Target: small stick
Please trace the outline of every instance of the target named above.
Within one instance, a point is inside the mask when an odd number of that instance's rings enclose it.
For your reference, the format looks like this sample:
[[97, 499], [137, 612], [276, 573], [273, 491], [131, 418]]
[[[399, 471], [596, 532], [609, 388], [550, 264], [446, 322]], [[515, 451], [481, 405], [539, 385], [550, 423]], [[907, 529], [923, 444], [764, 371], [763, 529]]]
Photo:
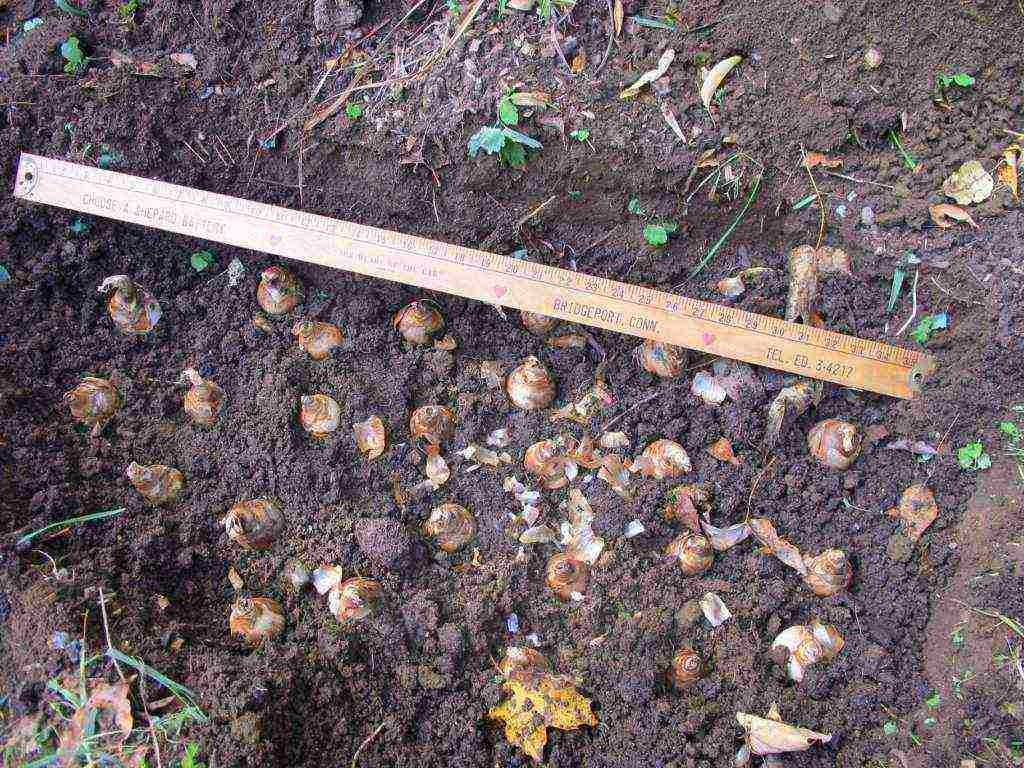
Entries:
[[514, 228], [515, 230], [519, 230], [525, 223], [538, 214], [546, 207], [557, 198], [556, 194], [552, 196], [518, 220]]
[[571, 66], [565, 57], [564, 53], [558, 40], [555, 25], [554, 15], [552, 14], [550, 22], [550, 33], [551, 41], [560, 59], [570, 73], [572, 73], [572, 69]]
[[205, 165], [207, 161], [186, 141], [182, 143]]
[[749, 521], [750, 517], [753, 496], [759, 483], [762, 478], [773, 465], [777, 459], [777, 456], [773, 456], [772, 459], [767, 466], [762, 469], [754, 479], [748, 499], [747, 510], [745, 521]]
[[609, 36], [605, 52], [600, 63], [595, 72], [595, 75], [600, 73], [603, 69], [610, 55], [612, 49], [615, 31], [614, 14], [613, 0], [607, 0]]
[[817, 198], [819, 206], [819, 213], [820, 217], [819, 232], [816, 248], [821, 248], [824, 237], [826, 225], [826, 219], [824, 201], [811, 169], [807, 162], [807, 155], [805, 149], [801, 145], [801, 152], [803, 156], [803, 165], [808, 175]]
[[893, 186], [870, 180], [856, 178], [851, 176], [830, 171], [825, 171], [826, 174], [832, 176], [844, 179], [852, 182], [873, 185], [892, 190], [896, 188]]
[[220, 143], [224, 151], [230, 159], [232, 164], [234, 164], [235, 160], [233, 156], [228, 148], [226, 144], [220, 136], [214, 138], [216, 138]]
[[367, 739], [364, 740], [355, 753], [350, 764], [350, 768], [355, 768], [359, 756], [365, 747], [374, 739], [387, 723], [388, 719], [386, 719], [380, 723]]

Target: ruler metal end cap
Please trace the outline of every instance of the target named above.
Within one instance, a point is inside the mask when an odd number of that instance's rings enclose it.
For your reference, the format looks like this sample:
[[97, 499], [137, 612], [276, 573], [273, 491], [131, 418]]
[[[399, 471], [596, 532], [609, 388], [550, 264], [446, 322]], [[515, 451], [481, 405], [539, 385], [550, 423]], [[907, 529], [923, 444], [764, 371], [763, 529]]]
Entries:
[[38, 178], [38, 173], [35, 161], [22, 155], [20, 161], [15, 184], [15, 189], [14, 193], [16, 197], [26, 197], [30, 195], [36, 185]]
[[911, 396], [915, 397], [921, 394], [923, 384], [937, 371], [937, 366], [933, 355], [923, 354], [914, 366], [908, 371], [908, 384], [911, 392]]

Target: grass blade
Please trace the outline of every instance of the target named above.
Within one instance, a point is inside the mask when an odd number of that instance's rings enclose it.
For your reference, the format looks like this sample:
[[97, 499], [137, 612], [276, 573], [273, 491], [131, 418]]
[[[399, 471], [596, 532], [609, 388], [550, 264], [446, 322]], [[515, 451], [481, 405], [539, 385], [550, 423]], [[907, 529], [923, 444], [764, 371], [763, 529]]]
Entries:
[[56, 529], [64, 527], [70, 527], [78, 524], [116, 516], [125, 512], [126, 508], [115, 509], [92, 513], [80, 517], [67, 519], [50, 524], [41, 528], [22, 537], [16, 542], [16, 546], [20, 548], [25, 546], [34, 539], [43, 534]]
[[887, 307], [887, 313], [891, 314], [894, 310], [901, 293], [902, 288], [906, 273], [901, 267], [896, 267], [893, 274], [891, 290], [889, 300]]
[[111, 646], [107, 651], [108, 656], [136, 669], [139, 673], [147, 676], [163, 686], [188, 705], [194, 708], [201, 722], [206, 722], [208, 718], [196, 702], [194, 692], [185, 686], [172, 680], [160, 672], [134, 657], [128, 655]]
[[759, 190], [763, 176], [763, 173], [756, 177], [755, 182], [748, 197], [736, 218], [715, 243], [697, 266], [690, 272], [690, 278], [696, 277], [707, 265], [725, 242], [742, 219], [752, 203]]

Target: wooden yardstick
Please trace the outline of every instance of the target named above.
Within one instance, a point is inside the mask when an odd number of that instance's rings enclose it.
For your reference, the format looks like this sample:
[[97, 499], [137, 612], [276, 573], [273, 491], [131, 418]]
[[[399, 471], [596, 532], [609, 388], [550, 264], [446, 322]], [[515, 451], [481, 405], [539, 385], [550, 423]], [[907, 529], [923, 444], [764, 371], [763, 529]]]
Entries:
[[935, 366], [930, 355], [647, 288], [441, 242], [107, 170], [22, 153], [15, 182], [16, 198], [50, 205], [407, 284], [682, 346], [691, 349], [901, 398], [913, 398]]

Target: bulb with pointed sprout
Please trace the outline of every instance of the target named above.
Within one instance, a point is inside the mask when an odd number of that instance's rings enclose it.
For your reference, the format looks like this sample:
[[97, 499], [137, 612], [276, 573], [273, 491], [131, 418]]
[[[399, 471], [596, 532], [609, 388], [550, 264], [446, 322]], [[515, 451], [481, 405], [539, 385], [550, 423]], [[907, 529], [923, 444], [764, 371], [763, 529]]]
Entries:
[[702, 677], [703, 663], [699, 654], [690, 648], [682, 648], [674, 655], [670, 671], [670, 679], [676, 687], [682, 689], [690, 686]]
[[382, 588], [378, 582], [370, 579], [357, 577], [349, 579], [332, 588], [328, 595], [329, 609], [339, 623], [344, 624], [366, 618], [370, 615], [382, 596]]
[[513, 403], [524, 410], [534, 410], [547, 407], [552, 401], [555, 395], [555, 384], [546, 367], [535, 357], [530, 356], [510, 374], [506, 383], [507, 394]]
[[425, 345], [430, 343], [433, 337], [439, 333], [445, 326], [444, 319], [439, 311], [429, 303], [422, 301], [414, 301], [396, 313], [392, 323], [407, 342], [418, 345]]
[[300, 422], [302, 426], [312, 437], [320, 439], [327, 437], [339, 427], [341, 412], [340, 407], [334, 399], [324, 394], [315, 394], [310, 396], [301, 396], [300, 401]]
[[255, 646], [275, 637], [281, 633], [285, 626], [285, 618], [281, 605], [272, 599], [241, 597], [232, 606], [229, 618], [230, 634], [240, 636], [247, 644]]
[[712, 566], [714, 559], [714, 551], [709, 540], [702, 534], [687, 532], [670, 542], [665, 553], [672, 559], [678, 562], [680, 570], [687, 575], [694, 575], [704, 572]]
[[643, 369], [661, 378], [670, 379], [678, 377], [685, 369], [687, 361], [687, 353], [685, 349], [663, 342], [647, 339], [637, 351], [637, 360]]
[[184, 410], [191, 418], [194, 423], [201, 426], [209, 426], [214, 424], [223, 405], [224, 395], [223, 390], [212, 380], [203, 378], [195, 368], [186, 368], [181, 377], [191, 385], [184, 395]]
[[134, 282], [126, 275], [116, 275], [104, 279], [98, 288], [98, 292], [104, 294], [111, 293], [108, 303], [108, 312], [116, 327], [124, 333], [140, 335], [152, 331], [162, 316], [160, 304], [150, 293]]
[[786, 664], [790, 678], [799, 683], [804, 678], [804, 669], [818, 662], [831, 660], [841, 651], [845, 643], [843, 638], [835, 627], [815, 620], [809, 625], [798, 625], [787, 628], [774, 639], [771, 648], [772, 658], [781, 665]]
[[557, 553], [549, 559], [546, 569], [546, 584], [561, 600], [580, 599], [585, 591], [589, 580], [589, 566], [585, 562], [576, 559], [567, 553]]
[[63, 399], [68, 406], [74, 419], [85, 425], [92, 426], [92, 435], [97, 437], [105, 425], [118, 409], [120, 401], [117, 389], [109, 380], [87, 376], [75, 388], [64, 394]]
[[455, 414], [451, 409], [444, 406], [432, 405], [427, 405], [416, 409], [411, 415], [409, 425], [410, 432], [413, 438], [424, 438], [429, 444], [437, 445], [452, 433], [455, 422]]
[[312, 359], [318, 361], [326, 359], [334, 349], [342, 343], [343, 335], [338, 327], [329, 323], [301, 320], [293, 324], [292, 333], [295, 337], [299, 348], [306, 352]]
[[631, 471], [640, 473], [645, 477], [652, 477], [656, 479], [663, 479], [676, 477], [691, 471], [691, 462], [685, 449], [676, 442], [666, 439], [659, 439], [654, 441], [646, 447], [641, 456], [634, 460]]
[[279, 537], [283, 530], [285, 521], [281, 507], [276, 500], [260, 498], [236, 503], [221, 521], [230, 539], [245, 549], [262, 550], [269, 548]]
[[446, 503], [434, 508], [424, 525], [424, 533], [436, 542], [439, 548], [446, 552], [454, 552], [469, 542], [475, 534], [476, 530], [475, 522], [471, 512], [463, 506], [452, 503]]
[[558, 323], [558, 319], [544, 315], [525, 311], [521, 311], [520, 314], [522, 324], [527, 330], [536, 335], [542, 337], [551, 332]]
[[261, 308], [270, 315], [280, 315], [290, 312], [301, 301], [303, 292], [301, 284], [291, 273], [280, 267], [274, 266], [263, 270], [257, 290], [257, 300]]
[[818, 596], [827, 597], [835, 594], [849, 587], [853, 580], [852, 565], [843, 550], [829, 549], [816, 556], [803, 558], [807, 571], [803, 576], [804, 583]]
[[126, 470], [126, 476], [140, 494], [153, 504], [163, 504], [173, 502], [183, 485], [183, 476], [181, 472], [174, 468], [162, 465], [155, 465], [145, 466], [131, 461]]
[[826, 419], [814, 426], [808, 434], [808, 444], [811, 455], [820, 463], [826, 467], [837, 470], [846, 470], [856, 459], [862, 450], [863, 438], [855, 425], [839, 419]]

